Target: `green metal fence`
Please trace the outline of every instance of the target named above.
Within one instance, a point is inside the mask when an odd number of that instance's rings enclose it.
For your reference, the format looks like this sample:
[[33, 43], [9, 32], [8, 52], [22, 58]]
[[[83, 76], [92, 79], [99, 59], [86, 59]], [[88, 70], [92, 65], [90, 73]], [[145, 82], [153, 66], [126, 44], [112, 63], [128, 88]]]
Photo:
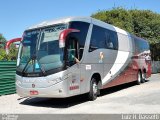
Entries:
[[16, 66], [16, 62], [14, 61], [0, 61], [0, 95], [3, 95], [12, 94], [16, 92], [15, 87], [15, 76]]

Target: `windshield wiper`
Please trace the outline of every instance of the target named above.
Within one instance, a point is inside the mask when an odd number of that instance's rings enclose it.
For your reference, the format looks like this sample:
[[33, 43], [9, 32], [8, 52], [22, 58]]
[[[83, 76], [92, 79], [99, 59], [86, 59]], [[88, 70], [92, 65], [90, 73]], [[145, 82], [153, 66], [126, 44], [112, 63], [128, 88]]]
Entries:
[[36, 58], [37, 58], [36, 55], [32, 55], [34, 56], [31, 56], [27, 62], [27, 63], [23, 69], [22, 72], [23, 76], [25, 73], [25, 71], [28, 65], [31, 60], [34, 60], [34, 62], [33, 66], [34, 64], [33, 69], [35, 69], [35, 59], [37, 61], [38, 65], [39, 65], [42, 72], [44, 76], [46, 76], [46, 72], [43, 67], [40, 63]]
[[44, 68], [38, 60], [37, 58], [37, 62], [40, 67], [41, 70], [44, 76], [46, 76], [46, 72]]
[[32, 60], [32, 55], [27, 62], [27, 63], [23, 69], [22, 72], [23, 76], [25, 73], [26, 68], [31, 60]]

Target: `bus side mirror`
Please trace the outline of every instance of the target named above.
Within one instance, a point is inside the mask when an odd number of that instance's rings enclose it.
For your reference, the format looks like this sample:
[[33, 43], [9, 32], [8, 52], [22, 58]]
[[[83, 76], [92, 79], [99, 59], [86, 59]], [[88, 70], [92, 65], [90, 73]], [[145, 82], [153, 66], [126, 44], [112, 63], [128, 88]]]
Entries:
[[74, 29], [65, 29], [67, 30], [63, 30], [60, 34], [59, 39], [59, 46], [60, 48], [64, 48], [65, 46], [65, 42], [67, 38], [67, 36], [71, 33], [76, 32], [80, 32], [80, 30]]
[[9, 54], [9, 49], [11, 44], [15, 42], [19, 42], [23, 39], [21, 38], [16, 38], [9, 40], [6, 44], [5, 48], [6, 50], [6, 54]]

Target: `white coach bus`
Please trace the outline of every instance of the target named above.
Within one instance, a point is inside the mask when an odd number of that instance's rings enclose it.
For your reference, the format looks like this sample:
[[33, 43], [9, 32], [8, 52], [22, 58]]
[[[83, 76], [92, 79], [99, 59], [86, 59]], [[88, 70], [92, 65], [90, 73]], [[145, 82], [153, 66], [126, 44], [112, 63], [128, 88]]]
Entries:
[[103, 89], [114, 86], [134, 81], [137, 81], [138, 84], [145, 82], [146, 79], [151, 76], [151, 62], [149, 46], [148, 42], [112, 25], [103, 22], [89, 17], [70, 17], [68, 18], [46, 22], [33, 26], [29, 28], [24, 32], [19, 49], [17, 61], [16, 80], [16, 84], [17, 92], [19, 96], [27, 97], [43, 97], [62, 98], [88, 93], [88, 98], [91, 100], [95, 100], [100, 93], [100, 90]]

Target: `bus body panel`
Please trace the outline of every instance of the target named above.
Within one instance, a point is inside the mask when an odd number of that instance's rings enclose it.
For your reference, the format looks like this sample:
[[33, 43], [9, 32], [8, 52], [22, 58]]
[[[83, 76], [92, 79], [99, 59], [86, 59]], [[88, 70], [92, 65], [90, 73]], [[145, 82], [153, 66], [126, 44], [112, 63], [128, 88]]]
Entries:
[[[67, 79], [69, 78], [68, 75], [69, 74], [63, 75], [61, 71], [60, 73], [55, 74], [45, 77], [41, 78], [43, 77], [35, 77], [31, 79], [30, 77], [30, 79], [27, 77], [22, 77], [18, 75], [16, 75], [16, 85], [17, 93], [21, 96], [26, 97], [30, 96], [31, 97], [37, 96], [42, 97], [67, 97], [68, 95], [68, 83]], [[31, 95], [30, 92], [33, 91], [38, 91], [38, 95]], [[65, 80], [58, 80], [56, 79], [61, 79], [60, 78]], [[47, 80], [45, 79], [50, 78]], [[59, 81], [58, 83], [56, 82]]]
[[[22, 77], [18, 75], [16, 75], [16, 84], [17, 92], [20, 96], [27, 97], [25, 96], [32, 97], [36, 97], [34, 96], [43, 97], [66, 97], [73, 96], [79, 94], [80, 94], [80, 85], [79, 87], [80, 82], [79, 65], [76, 65], [65, 71], [60, 72], [46, 77], [33, 77], [35, 78]], [[38, 91], [38, 95], [31, 95], [30, 92], [33, 91]]]
[[[103, 88], [105, 88], [104, 86], [106, 86], [106, 84], [112, 81], [116, 78], [121, 74], [124, 74], [125, 75], [125, 73], [123, 73], [127, 68], [129, 65], [131, 61], [131, 56], [133, 55], [132, 48], [133, 50], [132, 46], [131, 39], [129, 35], [128, 34], [127, 32], [125, 36], [125, 34], [122, 34], [118, 33], [118, 32], [117, 30], [118, 35], [118, 38], [119, 48], [117, 52], [117, 54], [115, 62], [113, 64], [112, 69], [111, 67], [110, 72], [105, 71], [107, 72], [105, 73], [107, 73], [102, 82], [103, 83]], [[118, 83], [116, 84], [121, 84], [126, 83], [131, 81], [129, 79], [125, 79], [125, 77], [122, 79], [121, 77], [121, 81], [119, 83], [117, 82]], [[109, 65], [105, 65], [106, 67]], [[127, 73], [130, 74], [132, 73]]]

